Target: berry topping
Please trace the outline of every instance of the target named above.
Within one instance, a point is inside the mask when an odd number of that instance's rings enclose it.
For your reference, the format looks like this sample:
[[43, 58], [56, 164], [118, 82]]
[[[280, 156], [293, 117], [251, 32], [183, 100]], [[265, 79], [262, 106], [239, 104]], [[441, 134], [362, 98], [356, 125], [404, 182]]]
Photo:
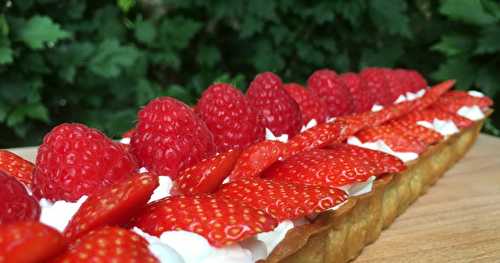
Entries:
[[212, 154], [215, 148], [212, 135], [205, 124], [188, 106], [181, 102], [169, 97], [160, 97], [149, 102], [138, 114], [138, 121], [136, 129], [131, 142], [131, 150], [140, 162], [141, 166], [145, 166], [148, 170], [160, 175], [169, 176], [175, 180], [179, 171], [191, 166]]
[[175, 181], [173, 190], [170, 192], [178, 192], [187, 195], [192, 195], [202, 193], [212, 193], [216, 191], [232, 170], [241, 152], [240, 150], [230, 150], [224, 153], [220, 153], [213, 157], [208, 159], [205, 159], [191, 167], [184, 170], [179, 173], [179, 177]]
[[339, 123], [323, 123], [309, 129], [297, 135], [290, 139], [287, 143], [290, 157], [304, 151], [316, 148], [320, 148], [332, 143], [340, 142], [342, 131], [343, 125], [339, 125]]
[[448, 120], [453, 121], [456, 126], [460, 128], [464, 128], [469, 126], [474, 122], [457, 114], [441, 110], [433, 106], [421, 111], [416, 111], [402, 117], [397, 121], [403, 122], [416, 123], [419, 121], [425, 121], [433, 123], [434, 119], [438, 119], [444, 121]]
[[307, 82], [307, 87], [320, 98], [324, 101], [327, 107], [329, 116], [333, 117], [345, 115], [351, 113], [353, 109], [353, 103], [351, 95], [348, 88], [342, 83], [334, 71], [326, 69], [322, 69], [314, 72], [309, 78]]
[[361, 83], [362, 89], [370, 90], [375, 96], [375, 102], [379, 104], [386, 105], [392, 103], [392, 97], [390, 93], [389, 89], [385, 75], [385, 70], [382, 68], [371, 67], [373, 68], [366, 68], [361, 71], [360, 75], [361, 79]]
[[223, 152], [232, 149], [243, 149], [255, 142], [264, 139], [265, 130], [256, 111], [250, 104], [248, 100], [241, 91], [229, 84], [221, 83], [211, 85], [206, 91], [204, 91], [195, 109], [196, 112], [205, 123], [214, 136], [214, 141], [218, 152]]
[[158, 187], [158, 176], [146, 173], [135, 174], [124, 180], [100, 190], [89, 197], [75, 214], [68, 224], [63, 233], [69, 240], [78, 238], [90, 231], [106, 225], [115, 225], [125, 223], [141, 209], [148, 201], [156, 187]]
[[416, 92], [422, 89], [428, 88], [426, 87], [428, 86], [427, 82], [423, 76], [418, 72], [414, 70], [405, 70], [406, 76], [406, 78], [410, 80], [413, 84], [411, 87], [410, 91], [412, 92]]
[[415, 100], [415, 109], [418, 110], [422, 110], [437, 102], [438, 99], [449, 90], [454, 86], [455, 82], [454, 80], [448, 80], [435, 85], [431, 88], [426, 90], [426, 92], [423, 97], [417, 100]]
[[63, 237], [58, 231], [40, 223], [36, 222], [25, 221], [9, 224], [0, 224], [0, 262], [10, 263], [25, 262], [46, 262], [62, 251], [63, 251], [66, 245]]
[[26, 188], [18, 181], [14, 178], [0, 171], [0, 224], [6, 224], [19, 221], [30, 220], [38, 221], [40, 214], [40, 207], [37, 201], [27, 193]]
[[389, 95], [388, 101], [393, 102], [397, 99], [400, 95], [405, 94], [406, 91], [404, 87], [404, 82], [400, 80], [400, 75], [397, 74], [395, 70], [384, 68], [383, 71], [385, 77]]
[[166, 231], [183, 230], [196, 233], [206, 238], [211, 245], [218, 247], [233, 244], [253, 236], [259, 233], [273, 230], [277, 225], [276, 221], [263, 212], [241, 204], [241, 202], [236, 200], [230, 200], [209, 195], [198, 195], [196, 196], [175, 196], [162, 199], [150, 204], [145, 208], [140, 216], [136, 218], [136, 225], [144, 231], [152, 235], [159, 236]]
[[270, 72], [265, 72], [256, 76], [254, 80], [251, 83], [246, 93], [249, 100], [254, 109], [257, 109], [262, 118], [263, 126], [271, 130], [276, 135], [286, 134], [290, 137], [298, 133], [302, 126], [302, 119], [299, 106], [291, 96], [283, 89], [281, 79], [276, 75]]
[[361, 80], [358, 74], [350, 72], [339, 75], [339, 80], [347, 87], [350, 92], [352, 97], [353, 107], [353, 113], [359, 113], [363, 112], [370, 111], [376, 99], [376, 95], [369, 89], [365, 89], [361, 84]]
[[32, 182], [32, 174], [34, 167], [32, 163], [9, 151], [5, 150], [0, 150], [0, 171], [14, 177], [28, 187], [31, 188]]
[[122, 148], [119, 144], [114, 142], [98, 131], [81, 124], [61, 124], [48, 133], [38, 151], [35, 170], [33, 176], [33, 186], [35, 195], [54, 201], [61, 200], [75, 202], [83, 195], [89, 195], [96, 191], [130, 175], [137, 167], [133, 157]]
[[299, 106], [301, 112], [302, 118], [302, 125], [306, 125], [309, 121], [313, 119], [317, 121], [317, 123], [321, 123], [325, 122], [328, 114], [327, 108], [323, 101], [321, 100], [314, 94], [300, 85], [296, 83], [290, 83], [283, 86], [289, 95], [296, 101]]
[[457, 113], [460, 108], [464, 106], [470, 107], [477, 106], [481, 109], [485, 109], [491, 106], [493, 103], [492, 99], [488, 97], [475, 97], [470, 95], [464, 91], [449, 91], [442, 95], [438, 100], [433, 106], [437, 107], [443, 110], [453, 113]]
[[394, 151], [399, 152], [407, 152], [422, 153], [426, 148], [426, 144], [421, 141], [416, 137], [409, 134], [402, 133], [396, 130], [393, 130], [390, 126], [386, 125], [381, 125], [381, 126], [366, 128], [356, 134], [356, 135], [363, 143], [370, 142], [375, 142], [381, 140]]
[[407, 136], [418, 138], [421, 141], [427, 145], [431, 145], [436, 143], [442, 140], [443, 136], [439, 133], [433, 130], [414, 123], [398, 121], [392, 121], [386, 124], [390, 129]]

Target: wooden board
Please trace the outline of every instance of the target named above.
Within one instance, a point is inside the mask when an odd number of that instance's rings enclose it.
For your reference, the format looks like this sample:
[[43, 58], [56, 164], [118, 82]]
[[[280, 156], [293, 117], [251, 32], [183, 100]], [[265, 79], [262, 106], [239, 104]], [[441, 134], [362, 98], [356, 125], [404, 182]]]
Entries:
[[[466, 156], [440, 179], [435, 186], [430, 189], [427, 194], [421, 197], [381, 235], [375, 243], [366, 247], [354, 263], [367, 262], [500, 262], [500, 139], [485, 135], [481, 135], [475, 145]], [[12, 150], [28, 159], [34, 160], [36, 148], [18, 148]]]

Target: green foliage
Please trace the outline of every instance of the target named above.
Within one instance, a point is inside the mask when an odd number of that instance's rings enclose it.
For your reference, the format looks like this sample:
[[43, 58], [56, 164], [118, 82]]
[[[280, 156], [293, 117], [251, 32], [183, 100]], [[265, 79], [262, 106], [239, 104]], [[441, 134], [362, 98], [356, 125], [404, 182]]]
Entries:
[[[134, 125], [137, 110], [151, 99], [158, 96], [172, 96], [194, 105], [204, 89], [213, 82], [231, 82], [243, 91], [256, 73], [269, 70], [277, 72], [286, 81], [304, 82], [313, 69], [328, 67], [341, 71], [354, 71], [367, 66], [407, 67], [421, 70], [432, 82], [453, 78], [458, 80], [458, 87], [462, 89], [478, 89], [495, 98], [500, 88], [500, 2], [493, 0], [424, 0], [410, 1], [394, 0], [306, 1], [290, 0], [268, 1], [263, 0], [245, 1], [145, 0], [88, 1], [25, 0], [0, 3], [0, 143], [2, 147], [38, 144], [50, 127], [62, 122], [82, 122], [105, 131], [109, 136], [116, 136]], [[497, 113], [485, 128], [489, 133], [499, 135], [500, 118]]]

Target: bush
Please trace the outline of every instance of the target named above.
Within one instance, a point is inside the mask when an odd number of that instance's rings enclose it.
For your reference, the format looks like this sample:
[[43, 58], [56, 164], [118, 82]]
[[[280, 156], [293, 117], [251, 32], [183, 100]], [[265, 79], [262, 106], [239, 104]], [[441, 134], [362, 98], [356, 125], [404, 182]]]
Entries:
[[[313, 1], [268, 1], [264, 0], [244, 1], [145, 0], [91, 1], [24, 0], [7, 2], [1, 6], [0, 25], [0, 143], [2, 147], [39, 144], [44, 133], [57, 124], [63, 122], [82, 122], [105, 131], [109, 136], [116, 136], [134, 125], [136, 111], [151, 98], [164, 95], [173, 96], [193, 105], [203, 89], [216, 80], [233, 82], [242, 90], [258, 71], [272, 70], [280, 74], [285, 81], [303, 82], [314, 69], [328, 67], [341, 71], [356, 70], [366, 66], [408, 67], [418, 69], [434, 82], [451, 78], [457, 79], [459, 89], [478, 89], [494, 98], [500, 88], [500, 4], [494, 0], [451, 0], [435, 1], [427, 0], [407, 1], [389, 0]], [[498, 135], [498, 130], [490, 122], [487, 131]], [[495, 117], [497, 128], [500, 124], [498, 113]]]

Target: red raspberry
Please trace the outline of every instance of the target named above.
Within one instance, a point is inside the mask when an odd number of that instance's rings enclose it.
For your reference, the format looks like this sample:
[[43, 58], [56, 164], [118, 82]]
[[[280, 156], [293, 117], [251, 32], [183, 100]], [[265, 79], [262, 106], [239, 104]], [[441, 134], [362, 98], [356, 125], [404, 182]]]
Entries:
[[359, 113], [363, 112], [370, 111], [372, 107], [375, 102], [375, 95], [369, 90], [363, 89], [361, 85], [361, 80], [358, 74], [350, 72], [347, 73], [344, 73], [339, 76], [339, 80], [348, 88], [352, 96], [353, 104], [353, 113]]
[[0, 171], [0, 225], [21, 221], [32, 220], [37, 221], [40, 215], [40, 207], [37, 201], [28, 194], [24, 186], [14, 178]]
[[328, 111], [323, 101], [321, 100], [314, 94], [299, 84], [295, 83], [290, 83], [283, 86], [289, 95], [296, 101], [299, 106], [301, 113], [303, 121], [302, 125], [306, 125], [311, 119], [316, 119], [317, 123], [321, 123], [325, 122], [328, 114]]
[[352, 103], [353, 105], [352, 97], [347, 87], [339, 80], [337, 75], [333, 70], [323, 69], [314, 72], [309, 78], [307, 84], [308, 88], [315, 93], [318, 97], [324, 101], [327, 107], [329, 116], [333, 117], [346, 115], [351, 113], [353, 108]]
[[265, 134], [265, 130], [256, 111], [250, 104], [248, 100], [241, 91], [229, 84], [221, 83], [211, 85], [208, 89], [204, 91], [195, 109], [195, 111], [205, 123], [214, 136], [214, 141], [218, 152], [224, 152], [230, 149], [243, 149], [260, 140], [264, 139]]
[[380, 68], [373, 67], [371, 68], [366, 68], [360, 72], [361, 82], [362, 88], [370, 90], [374, 95], [375, 93], [376, 98], [375, 102], [379, 104], [386, 105], [392, 103], [391, 97], [384, 72], [384, 69]]
[[281, 79], [278, 76], [271, 72], [265, 72], [256, 76], [254, 80], [251, 83], [247, 92], [247, 97], [254, 108], [258, 110], [262, 118], [262, 121], [265, 127], [271, 130], [275, 135], [288, 134], [289, 137], [292, 137], [299, 132], [302, 126], [302, 119], [299, 107], [297, 103], [293, 99], [283, 88]]
[[119, 144], [112, 141], [99, 131], [88, 127], [82, 124], [61, 124], [48, 133], [38, 151], [36, 162], [36, 166], [33, 177], [34, 193], [39, 197], [43, 197], [53, 201], [64, 200], [73, 202], [77, 200], [83, 195], [89, 195], [130, 175], [137, 167], [132, 155], [126, 152]]
[[404, 82], [401, 81], [400, 77], [396, 72], [395, 70], [384, 68], [383, 71], [386, 79], [387, 87], [389, 92], [389, 96], [391, 103], [395, 101], [399, 96], [405, 94]]
[[141, 166], [145, 166], [148, 170], [160, 175], [170, 176], [173, 180], [176, 178], [179, 171], [192, 165], [212, 154], [215, 148], [212, 135], [205, 124], [188, 106], [181, 102], [169, 97], [160, 97], [149, 102], [138, 114], [138, 122], [131, 141], [131, 150], [139, 161]]
[[412, 89], [409, 91], [413, 92], [416, 92], [420, 90], [428, 87], [427, 81], [425, 79], [420, 73], [414, 70], [406, 70], [406, 77], [411, 80], [411, 81], [413, 84]]

